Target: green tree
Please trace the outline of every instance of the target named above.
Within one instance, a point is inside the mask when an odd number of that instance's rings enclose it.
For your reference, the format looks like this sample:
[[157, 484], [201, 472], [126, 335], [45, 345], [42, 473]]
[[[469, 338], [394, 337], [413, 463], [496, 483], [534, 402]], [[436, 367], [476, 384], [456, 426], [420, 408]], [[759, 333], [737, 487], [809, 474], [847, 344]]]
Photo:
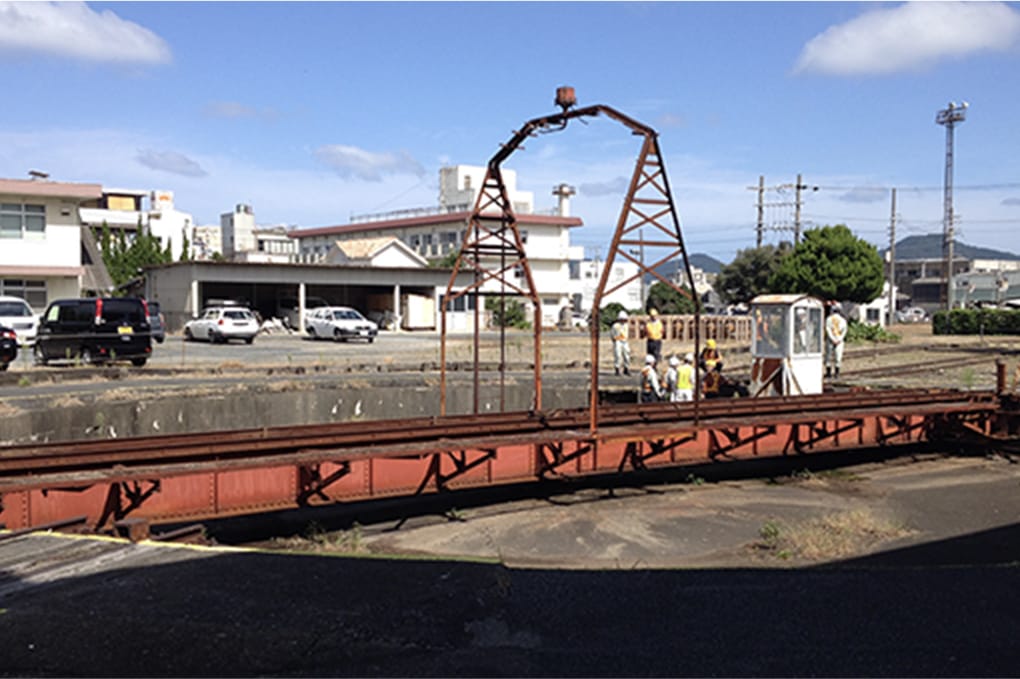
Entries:
[[433, 268], [441, 268], [452, 269], [456, 263], [460, 253], [459, 249], [455, 250], [451, 250], [448, 254], [441, 258], [437, 258], [428, 260], [428, 267]]
[[716, 279], [714, 288], [724, 302], [730, 304], [747, 303], [756, 296], [770, 292], [769, 280], [778, 268], [780, 261], [793, 249], [787, 241], [777, 246], [770, 245], [739, 250], [733, 261], [722, 267]]
[[680, 292], [671, 286], [659, 281], [652, 284], [648, 292], [646, 304], [647, 309], [655, 308], [662, 314], [690, 314], [695, 312], [696, 304], [689, 289], [685, 288], [686, 294]]
[[527, 319], [525, 307], [521, 301], [513, 298], [504, 298], [504, 303], [501, 308], [499, 297], [485, 297], [485, 307], [491, 314], [493, 325], [497, 327], [512, 327], [522, 329], [531, 328], [531, 324]]
[[846, 225], [835, 225], [806, 230], [803, 239], [788, 256], [783, 258], [769, 281], [770, 290], [780, 293], [801, 293], [813, 295], [822, 299], [868, 303], [881, 295], [884, 279], [883, 262], [875, 246], [855, 236]]
[[139, 230], [129, 242], [124, 230], [119, 230], [116, 238], [111, 237], [108, 225], [104, 222], [101, 235], [98, 240], [104, 263], [115, 285], [119, 286], [137, 277], [141, 269], [153, 265], [169, 263], [172, 259], [169, 247], [163, 248], [159, 238], [155, 236], [143, 225], [139, 224]]
[[617, 318], [620, 311], [626, 311], [626, 308], [621, 304], [617, 302], [610, 302], [600, 309], [599, 316], [599, 329], [603, 332], [608, 331]]
[[182, 227], [182, 247], [179, 262], [186, 262], [190, 261], [190, 242], [187, 235], [187, 229]]

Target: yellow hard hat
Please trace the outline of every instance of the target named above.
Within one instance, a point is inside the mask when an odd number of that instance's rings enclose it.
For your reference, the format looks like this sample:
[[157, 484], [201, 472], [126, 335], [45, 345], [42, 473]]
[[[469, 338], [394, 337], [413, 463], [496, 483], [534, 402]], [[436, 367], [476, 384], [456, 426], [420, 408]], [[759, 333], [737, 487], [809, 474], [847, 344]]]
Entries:
[[710, 349], [715, 349], [716, 347], [716, 341], [713, 339], [708, 339], [706, 342], [706, 347]]
[[657, 309], [653, 308], [649, 311], [650, 315], [654, 317], [658, 315], [658, 313]]

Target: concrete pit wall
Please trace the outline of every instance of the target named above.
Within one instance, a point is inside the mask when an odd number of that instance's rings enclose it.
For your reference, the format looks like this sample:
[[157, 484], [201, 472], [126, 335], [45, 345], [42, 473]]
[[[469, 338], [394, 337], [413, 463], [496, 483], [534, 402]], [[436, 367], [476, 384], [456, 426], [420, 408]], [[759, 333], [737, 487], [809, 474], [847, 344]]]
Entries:
[[[10, 445], [99, 438], [117, 438], [337, 422], [397, 419], [439, 415], [440, 394], [435, 377], [409, 376], [388, 376], [373, 383], [342, 381], [310, 385], [297, 380], [244, 385], [227, 391], [198, 388], [175, 394], [136, 392], [131, 399], [116, 400], [102, 393], [66, 395], [56, 402], [7, 406], [0, 421], [0, 445]], [[570, 380], [546, 381], [543, 396], [544, 410], [588, 406], [588, 381], [574, 378]], [[447, 383], [447, 414], [467, 414], [473, 410], [473, 389], [470, 381], [456, 380]], [[506, 412], [531, 410], [533, 387], [508, 381], [505, 388]], [[499, 384], [483, 384], [480, 393], [480, 413], [499, 413]], [[117, 388], [127, 395], [132, 390]]]

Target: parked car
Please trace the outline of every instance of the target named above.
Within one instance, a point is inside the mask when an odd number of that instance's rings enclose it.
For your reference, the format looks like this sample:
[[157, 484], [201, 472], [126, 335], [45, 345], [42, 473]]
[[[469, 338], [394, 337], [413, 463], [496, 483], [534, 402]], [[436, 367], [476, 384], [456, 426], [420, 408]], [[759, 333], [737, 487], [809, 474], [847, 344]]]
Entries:
[[235, 306], [207, 307], [199, 317], [187, 322], [183, 328], [185, 340], [206, 340], [212, 343], [225, 343], [233, 339], [242, 340], [249, 344], [253, 343], [260, 327], [258, 321], [249, 309]]
[[43, 365], [55, 360], [78, 360], [87, 364], [127, 359], [135, 366], [144, 366], [152, 351], [150, 326], [145, 301], [137, 298], [84, 298], [56, 300], [49, 305], [42, 316], [34, 349], [36, 363]]
[[306, 315], [306, 333], [313, 339], [330, 339], [344, 341], [351, 339], [364, 339], [371, 344], [378, 333], [378, 325], [367, 319], [355, 309], [348, 307], [322, 307], [312, 311]]
[[928, 319], [928, 314], [923, 308], [917, 307], [911, 307], [898, 311], [896, 315], [898, 323], [917, 323], [926, 322]]
[[28, 303], [20, 297], [8, 296], [0, 296], [0, 325], [11, 329], [16, 333], [19, 344], [28, 346], [34, 343], [38, 332], [39, 319]]
[[12, 362], [17, 358], [18, 350], [18, 342], [17, 335], [12, 328], [0, 325], [0, 372], [5, 371]]
[[159, 343], [163, 343], [165, 339], [165, 322], [159, 302], [150, 301], [147, 302], [149, 322], [150, 325], [152, 338]]

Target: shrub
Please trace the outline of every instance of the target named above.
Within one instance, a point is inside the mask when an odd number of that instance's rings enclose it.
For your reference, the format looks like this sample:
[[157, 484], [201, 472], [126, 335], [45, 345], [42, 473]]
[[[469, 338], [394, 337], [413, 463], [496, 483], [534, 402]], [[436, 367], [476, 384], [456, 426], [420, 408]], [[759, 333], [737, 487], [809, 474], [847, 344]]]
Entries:
[[846, 339], [847, 343], [875, 342], [892, 343], [896, 343], [901, 340], [901, 336], [891, 332], [880, 326], [862, 323], [855, 320], [849, 320], [848, 329]]
[[970, 309], [954, 309], [949, 312], [942, 310], [937, 311], [932, 318], [932, 329], [934, 335], [972, 335], [976, 334], [997, 335], [1020, 335], [1020, 310], [988, 309], [968, 308]]

